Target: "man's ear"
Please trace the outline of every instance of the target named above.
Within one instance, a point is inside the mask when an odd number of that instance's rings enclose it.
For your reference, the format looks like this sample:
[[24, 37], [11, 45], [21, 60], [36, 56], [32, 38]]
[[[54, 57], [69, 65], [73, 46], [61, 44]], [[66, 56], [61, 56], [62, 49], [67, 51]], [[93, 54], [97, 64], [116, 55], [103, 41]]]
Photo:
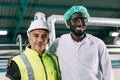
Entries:
[[70, 20], [68, 20], [66, 21], [68, 26], [71, 25]]
[[50, 38], [48, 38], [47, 45], [50, 41]]
[[85, 27], [88, 23], [88, 19], [86, 19], [85, 22]]
[[28, 37], [28, 41], [30, 44], [31, 39], [29, 35]]

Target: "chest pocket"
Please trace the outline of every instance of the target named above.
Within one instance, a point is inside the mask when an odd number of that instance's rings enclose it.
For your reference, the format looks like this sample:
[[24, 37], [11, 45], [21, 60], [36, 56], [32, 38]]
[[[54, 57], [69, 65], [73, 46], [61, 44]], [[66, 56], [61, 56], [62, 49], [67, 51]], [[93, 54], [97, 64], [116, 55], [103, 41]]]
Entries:
[[48, 76], [50, 77], [49, 80], [58, 80], [56, 75], [56, 71], [50, 71], [52, 70], [48, 71]]
[[55, 60], [52, 55], [48, 54], [48, 55], [52, 62], [54, 66], [55, 71], [49, 71], [49, 76], [52, 78], [53, 78], [54, 75], [54, 79], [51, 79], [52, 80], [57, 79], [55, 80], [59, 80], [58, 77], [58, 73], [57, 64]]

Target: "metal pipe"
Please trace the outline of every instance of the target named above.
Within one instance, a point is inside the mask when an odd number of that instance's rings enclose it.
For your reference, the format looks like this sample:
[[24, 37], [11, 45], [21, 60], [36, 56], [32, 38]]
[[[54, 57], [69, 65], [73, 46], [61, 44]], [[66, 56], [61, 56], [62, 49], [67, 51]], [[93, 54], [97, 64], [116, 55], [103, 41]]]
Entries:
[[95, 17], [91, 17], [88, 21], [88, 25], [100, 26], [104, 26], [105, 28], [105, 26], [110, 27], [117, 27], [115, 26], [120, 27], [120, 19], [114, 18], [101, 18]]
[[64, 24], [63, 17], [62, 15], [51, 15], [50, 18], [49, 16], [47, 20], [48, 24], [48, 25], [51, 31], [49, 37], [50, 35], [50, 40], [49, 44], [50, 44], [55, 40], [56, 36], [55, 32], [56, 34], [55, 29], [55, 23]]
[[[111, 27], [117, 27], [115, 26], [120, 27], [120, 19], [114, 18], [100, 18], [96, 17], [92, 17], [88, 20], [88, 24], [87, 25], [99, 26], [103, 26], [106, 27], [104, 26]], [[50, 45], [54, 39], [55, 40], [56, 37], [55, 32], [55, 26], [56, 22], [58, 24], [66, 24], [64, 22], [63, 15], [50, 15], [52, 16], [48, 17], [47, 21], [49, 26], [51, 30], [50, 37], [51, 41], [50, 39]]]
[[17, 44], [19, 44], [19, 51], [21, 55], [23, 49], [22, 48], [22, 38], [20, 34], [18, 34], [16, 41]]

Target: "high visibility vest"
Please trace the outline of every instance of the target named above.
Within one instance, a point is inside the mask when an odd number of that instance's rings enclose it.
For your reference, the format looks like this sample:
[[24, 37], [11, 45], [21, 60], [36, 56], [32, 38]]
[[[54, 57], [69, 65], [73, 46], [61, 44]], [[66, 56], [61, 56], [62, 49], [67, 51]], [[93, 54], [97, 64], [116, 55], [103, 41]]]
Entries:
[[21, 76], [21, 80], [60, 80], [60, 74], [59, 67], [58, 63], [57, 58], [55, 55], [51, 54], [47, 54], [46, 51], [44, 52], [41, 58], [39, 57], [37, 52], [28, 48], [27, 47], [23, 54], [16, 56], [11, 60], [14, 60], [15, 61], [19, 68]]

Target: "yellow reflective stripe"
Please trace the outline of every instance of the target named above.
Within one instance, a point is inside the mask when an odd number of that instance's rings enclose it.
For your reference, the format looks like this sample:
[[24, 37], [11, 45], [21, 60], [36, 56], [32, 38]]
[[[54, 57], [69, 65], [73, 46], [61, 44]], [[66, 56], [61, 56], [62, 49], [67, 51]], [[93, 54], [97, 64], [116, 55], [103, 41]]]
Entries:
[[24, 53], [21, 55], [20, 55], [26, 67], [26, 68], [28, 75], [28, 80], [34, 80], [34, 75], [32, 67], [28, 59]]
[[20, 71], [21, 76], [21, 80], [28, 80], [28, 75], [27, 77], [28, 73], [24, 72], [26, 69], [26, 67], [23, 61], [20, 56], [16, 56], [11, 60], [14, 60], [18, 66]]

